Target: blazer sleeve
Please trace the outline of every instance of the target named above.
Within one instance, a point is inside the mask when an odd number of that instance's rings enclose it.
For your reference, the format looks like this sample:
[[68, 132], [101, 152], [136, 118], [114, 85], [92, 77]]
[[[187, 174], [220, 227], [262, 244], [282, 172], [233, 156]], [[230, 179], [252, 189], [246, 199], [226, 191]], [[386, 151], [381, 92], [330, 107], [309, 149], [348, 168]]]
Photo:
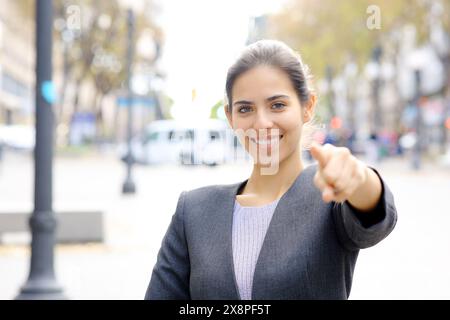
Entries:
[[375, 208], [368, 212], [362, 212], [353, 207], [348, 201], [341, 203], [333, 203], [332, 208], [332, 213], [335, 223], [339, 240], [343, 247], [349, 251], [353, 251], [370, 247], [375, 245], [388, 236], [395, 227], [397, 220], [397, 213], [392, 192], [381, 177], [377, 170], [370, 168], [375, 172], [381, 181], [382, 189], [380, 199]]
[[190, 300], [189, 284], [190, 270], [190, 264], [188, 251], [184, 228], [184, 204], [186, 192], [182, 192], [178, 200], [175, 214], [172, 216], [172, 220], [164, 237], [157, 258], [145, 296], [145, 300]]

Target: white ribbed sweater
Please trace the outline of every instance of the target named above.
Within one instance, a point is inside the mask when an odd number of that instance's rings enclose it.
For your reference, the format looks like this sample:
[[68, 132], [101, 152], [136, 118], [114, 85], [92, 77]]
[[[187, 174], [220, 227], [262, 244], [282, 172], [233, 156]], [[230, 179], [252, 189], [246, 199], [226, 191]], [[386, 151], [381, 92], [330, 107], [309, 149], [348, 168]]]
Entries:
[[233, 214], [232, 237], [233, 259], [235, 276], [240, 296], [242, 300], [250, 300], [251, 296], [253, 277], [258, 256], [260, 252], [263, 242], [266, 233], [279, 199], [278, 199], [266, 205], [258, 207], [242, 207], [236, 199]]

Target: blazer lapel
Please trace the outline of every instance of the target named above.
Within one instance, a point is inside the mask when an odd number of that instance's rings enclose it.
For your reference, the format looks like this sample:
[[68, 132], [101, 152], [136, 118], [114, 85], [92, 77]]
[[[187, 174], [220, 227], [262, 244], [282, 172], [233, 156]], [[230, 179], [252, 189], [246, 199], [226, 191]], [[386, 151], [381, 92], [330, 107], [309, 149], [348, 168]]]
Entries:
[[233, 296], [228, 299], [233, 300], [240, 299], [240, 297], [235, 275], [232, 247], [232, 232], [233, 214], [236, 196], [240, 190], [244, 187], [248, 180], [227, 186], [224, 197], [224, 202], [222, 206], [218, 205], [217, 225], [218, 227], [214, 230], [219, 233], [217, 238], [223, 241], [225, 250], [224, 255], [225, 255], [224, 264], [222, 268], [227, 281], [225, 282], [231, 284], [226, 290]]
[[312, 165], [301, 171], [291, 186], [280, 199], [275, 209], [264, 239], [257, 261], [254, 272], [252, 287], [252, 299], [261, 299], [265, 292], [264, 280], [266, 276], [265, 273], [268, 269], [273, 270], [280, 262], [280, 257], [277, 256], [280, 252], [279, 244], [285, 235], [286, 227], [290, 225], [293, 219], [299, 219], [299, 216], [293, 217], [292, 212], [289, 208], [295, 207], [301, 212], [301, 205], [306, 202], [308, 197], [301, 186], [305, 184], [305, 180], [311, 173]]
[[[280, 199], [276, 207], [265, 237], [263, 243], [256, 265], [254, 275], [252, 293], [252, 298], [255, 297], [255, 289], [263, 276], [264, 269], [273, 258], [271, 256], [273, 249], [273, 244], [276, 243], [278, 238], [283, 236], [283, 225], [289, 224], [290, 212], [286, 209], [293, 205], [293, 202], [304, 202], [307, 195], [301, 192], [301, 186], [312, 166], [303, 169], [291, 186]], [[232, 247], [232, 235], [233, 213], [236, 196], [249, 180], [246, 180], [235, 184], [229, 185], [226, 189], [225, 199], [224, 204], [218, 208], [217, 225], [216, 232], [220, 232], [218, 239], [224, 240], [225, 246], [225, 264], [223, 270], [230, 287], [226, 289], [234, 296], [229, 299], [241, 299], [239, 292], [235, 275]]]

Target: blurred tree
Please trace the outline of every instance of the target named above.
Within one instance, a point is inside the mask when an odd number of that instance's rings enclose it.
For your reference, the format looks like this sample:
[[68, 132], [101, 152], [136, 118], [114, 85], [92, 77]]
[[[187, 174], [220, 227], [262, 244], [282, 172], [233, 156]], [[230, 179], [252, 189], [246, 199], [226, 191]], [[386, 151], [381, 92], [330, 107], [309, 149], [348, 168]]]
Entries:
[[215, 119], [219, 119], [218, 113], [219, 111], [219, 109], [223, 108], [223, 101], [221, 98], [211, 109], [211, 111], [210, 118]]
[[34, 19], [34, 1], [32, 0], [24, 0], [20, 1], [16, 1], [14, 2], [17, 7], [18, 5], [19, 11], [23, 16], [24, 19]]
[[[103, 120], [102, 103], [104, 96], [116, 90], [124, 89], [125, 72], [126, 46], [127, 41], [126, 8], [121, 7], [118, 0], [105, 1], [83, 0], [54, 0], [54, 26], [55, 48], [63, 48], [62, 52], [55, 51], [56, 55], [61, 54], [63, 62], [62, 70], [54, 70], [63, 73], [63, 82], [59, 93], [58, 120], [61, 121], [66, 103], [66, 91], [69, 84], [74, 85], [74, 92], [73, 101], [69, 102], [72, 116], [79, 111], [80, 95], [82, 84], [89, 83], [96, 90], [91, 105], [87, 106], [90, 111], [95, 113], [100, 132], [104, 125]], [[152, 65], [159, 56], [163, 37], [162, 31], [154, 22], [152, 14], [156, 6], [149, 0], [144, 0], [144, 10], [136, 13], [135, 35], [134, 42], [145, 32], [151, 31], [155, 44], [155, 52], [153, 60], [135, 55], [134, 63]], [[22, 0], [15, 2], [25, 19], [34, 19], [34, 0]], [[79, 22], [79, 25], [72, 26], [73, 22]]]
[[[391, 55], [386, 57], [396, 71], [399, 61], [392, 55], [397, 53], [403, 40], [401, 32], [404, 26], [411, 25], [415, 27], [418, 45], [431, 42], [431, 26], [442, 25], [448, 39], [450, 32], [450, 0], [397, 0], [393, 1], [385, 0], [341, 0], [337, 1], [327, 0], [289, 0], [285, 8], [278, 13], [269, 17], [268, 37], [272, 37], [284, 41], [301, 54], [303, 59], [317, 79], [329, 79], [329, 70], [333, 70], [336, 75], [344, 73], [349, 55], [357, 66], [360, 73], [371, 58], [371, 52], [379, 45]], [[319, 108], [326, 122], [334, 114], [333, 105], [334, 101], [332, 96], [328, 94], [318, 101], [327, 108]], [[404, 105], [398, 88], [393, 90], [397, 104], [394, 128], [400, 126], [400, 119]], [[447, 79], [450, 75], [450, 54], [440, 57], [446, 69]], [[374, 16], [379, 12], [380, 25], [374, 27]], [[354, 97], [349, 96], [350, 110], [352, 110]], [[397, 85], [397, 81], [392, 81], [390, 85]], [[350, 94], [353, 90], [347, 90]], [[327, 86], [331, 85], [329, 80]]]
[[[284, 41], [302, 54], [303, 58], [311, 68], [312, 72], [321, 77], [325, 76], [326, 65], [332, 66], [336, 70], [342, 70], [346, 61], [347, 54], [351, 54], [360, 68], [369, 60], [371, 51], [377, 44], [381, 44], [389, 38], [391, 32], [406, 24], [413, 24], [417, 29], [419, 42], [427, 39], [429, 30], [425, 22], [429, 1], [425, 0], [412, 1], [408, 0], [363, 0], [359, 1], [345, 0], [336, 1], [328, 0], [290, 0], [285, 8], [280, 13], [270, 17], [270, 35]], [[381, 15], [380, 28], [368, 28], [368, 21], [373, 13], [367, 11], [369, 6], [378, 6]], [[444, 11], [448, 13], [450, 9], [449, 1], [443, 1]], [[449, 32], [449, 22], [443, 18], [445, 26]]]
[[[102, 105], [103, 99], [106, 95], [116, 90], [124, 89], [124, 81], [126, 77], [125, 62], [126, 57], [127, 31], [125, 8], [121, 7], [117, 0], [109, 1], [77, 0], [78, 1], [55, 0], [55, 21], [61, 21], [55, 25], [56, 40], [62, 42], [66, 49], [63, 53], [64, 57], [63, 77], [61, 109], [63, 105], [65, 93], [68, 81], [74, 83], [75, 92], [72, 104], [73, 115], [79, 111], [81, 85], [86, 82], [92, 83], [95, 90], [92, 103], [89, 107], [90, 111], [96, 114], [97, 130], [101, 136], [104, 131], [104, 121]], [[162, 32], [145, 12], [151, 12], [151, 2], [146, 1], [146, 8], [141, 12], [136, 12], [135, 38], [133, 39], [135, 44], [143, 30], [153, 30], [157, 41], [162, 41]], [[76, 14], [77, 12], [71, 13], [70, 8], [78, 7], [81, 16], [81, 24], [78, 29], [67, 25], [71, 14]], [[139, 62], [139, 56], [135, 56], [134, 62]]]

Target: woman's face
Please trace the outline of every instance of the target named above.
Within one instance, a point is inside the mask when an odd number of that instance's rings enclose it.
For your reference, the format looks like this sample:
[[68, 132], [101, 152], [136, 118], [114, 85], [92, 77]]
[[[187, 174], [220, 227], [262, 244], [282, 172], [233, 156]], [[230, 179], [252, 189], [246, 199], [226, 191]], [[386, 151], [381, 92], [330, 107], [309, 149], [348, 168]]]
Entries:
[[[309, 115], [312, 110], [311, 106], [302, 107], [291, 81], [286, 73], [277, 68], [269, 66], [259, 66], [249, 70], [242, 74], [235, 80], [232, 90], [232, 108], [231, 115], [226, 108], [226, 113], [231, 126], [235, 132], [245, 132], [241, 135], [237, 134], [240, 139], [241, 143], [254, 159], [256, 164], [261, 157], [255, 158], [257, 151], [257, 155], [265, 154], [270, 157], [277, 157], [274, 162], [281, 162], [295, 152], [299, 152], [302, 127], [304, 122], [309, 120]], [[304, 114], [304, 110], [309, 112]]]

